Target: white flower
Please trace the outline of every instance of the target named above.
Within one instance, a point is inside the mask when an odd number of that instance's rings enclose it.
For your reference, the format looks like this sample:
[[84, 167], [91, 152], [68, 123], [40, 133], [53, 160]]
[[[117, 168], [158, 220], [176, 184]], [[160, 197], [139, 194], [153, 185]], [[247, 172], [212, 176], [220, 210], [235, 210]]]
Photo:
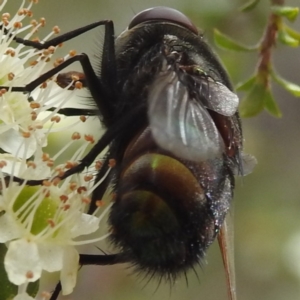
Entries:
[[[46, 110], [55, 105], [58, 109], [67, 104], [65, 103], [74, 96], [74, 92], [59, 87], [55, 82], [55, 78], [48, 81], [46, 85], [42, 85], [34, 90], [29, 101], [29, 94], [25, 94], [21, 92], [12, 92], [10, 88], [17, 87], [23, 87], [36, 79], [50, 68], [50, 60], [55, 50], [55, 46], [45, 50], [38, 50], [19, 44], [14, 48], [11, 46], [14, 37], [19, 36], [21, 32], [25, 39], [30, 39], [39, 27], [44, 26], [44, 20], [38, 22], [31, 19], [29, 25], [23, 27], [21, 22], [26, 21], [32, 14], [30, 10], [33, 1], [24, 9], [24, 0], [19, 11], [10, 21], [9, 14], [5, 13], [2, 16], [1, 26], [5, 27], [0, 32], [0, 87], [6, 87], [6, 89], [0, 89], [0, 148], [4, 151], [18, 157], [30, 158], [34, 153], [47, 145], [47, 136], [54, 128], [49, 124], [45, 127], [46, 122], [54, 123], [52, 119], [56, 112], [52, 112], [47, 114], [43, 114]], [[60, 32], [56, 27], [44, 40], [48, 39], [55, 33]], [[7, 1], [4, 1], [0, 7], [1, 12]], [[62, 60], [67, 59], [71, 55], [75, 55], [73, 51]]]
[[[4, 261], [5, 269], [11, 283], [19, 286], [19, 291], [13, 300], [33, 300], [26, 292], [28, 283], [39, 280], [45, 272], [59, 272], [63, 294], [71, 293], [76, 283], [79, 255], [75, 246], [99, 241], [108, 235], [91, 240], [84, 240], [83, 236], [95, 232], [98, 228], [103, 215], [108, 211], [109, 205], [100, 216], [85, 214], [93, 191], [100, 182], [94, 185], [93, 175], [97, 172], [96, 167], [90, 167], [83, 173], [74, 175], [59, 183], [54, 177], [72, 167], [72, 163], [55, 166], [57, 159], [71, 147], [81, 136], [75, 132], [71, 138], [52, 158], [42, 150], [47, 144], [50, 133], [57, 133], [74, 126], [74, 121], [62, 127], [59, 123], [62, 116], [57, 116], [57, 111], [65, 105], [68, 100], [72, 99], [76, 90], [71, 91], [66, 88], [59, 87], [55, 81], [55, 77], [28, 94], [21, 92], [12, 92], [12, 88], [26, 86], [50, 68], [49, 61], [55, 49], [40, 50], [30, 49], [19, 44], [13, 48], [11, 44], [15, 36], [22, 34], [25, 39], [31, 39], [34, 33], [44, 22], [31, 21], [29, 25], [22, 27], [21, 21], [24, 22], [31, 13], [30, 8], [34, 0], [24, 9], [25, 0], [21, 2], [21, 9], [11, 20], [8, 14], [3, 13], [0, 32], [0, 148], [0, 184], [1, 188], [0, 201], [0, 243], [6, 243], [8, 248]], [[94, 139], [90, 136], [86, 136], [85, 140], [77, 149], [69, 161], [77, 161], [81, 159]], [[27, 186], [28, 180], [40, 180], [49, 179], [44, 181], [42, 185], [34, 186]], [[12, 181], [13, 176], [23, 179], [22, 184]], [[0, 5], [1, 12], [7, 1], [3, 1]], [[71, 52], [65, 59], [75, 54]], [[43, 40], [49, 39], [53, 32]], [[81, 122], [79, 118], [76, 123]]]
[[[67, 179], [63, 182], [45, 182], [43, 186], [31, 187], [25, 185], [26, 181], [21, 185], [11, 182], [7, 185], [6, 173], [1, 173], [2, 196], [0, 195], [0, 237], [0, 243], [8, 243], [8, 249], [4, 262], [9, 280], [17, 286], [38, 280], [41, 276], [43, 270], [50, 272], [60, 271], [63, 294], [70, 294], [75, 286], [78, 267], [79, 255], [75, 246], [81, 244], [89, 243], [95, 241], [77, 241], [77, 238], [94, 232], [98, 229], [101, 218], [85, 213], [86, 206], [90, 201], [90, 195], [93, 189], [92, 181], [87, 182], [87, 174], [79, 174]], [[1, 161], [1, 165], [7, 168], [7, 164]], [[47, 163], [40, 161], [40, 165]], [[33, 168], [31, 163], [28, 169]], [[17, 166], [16, 168], [23, 169], [23, 167]], [[17, 164], [22, 164], [18, 159]], [[96, 239], [100, 240], [106, 236]], [[35, 173], [31, 171], [31, 176]]]

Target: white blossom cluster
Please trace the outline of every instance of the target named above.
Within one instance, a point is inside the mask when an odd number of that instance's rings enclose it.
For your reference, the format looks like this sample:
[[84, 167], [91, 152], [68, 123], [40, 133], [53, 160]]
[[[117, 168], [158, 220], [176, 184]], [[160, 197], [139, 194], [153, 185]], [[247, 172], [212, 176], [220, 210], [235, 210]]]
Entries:
[[[76, 282], [79, 258], [76, 245], [95, 242], [95, 240], [83, 240], [82, 236], [95, 232], [99, 227], [102, 216], [109, 208], [105, 209], [101, 216], [85, 214], [94, 187], [93, 179], [98, 167], [90, 168], [83, 173], [74, 175], [62, 181], [55, 180], [55, 177], [74, 165], [72, 161], [80, 160], [93, 140], [92, 136], [87, 136], [68, 164], [56, 165], [55, 161], [81, 136], [75, 132], [63, 149], [51, 157], [43, 151], [48, 142], [49, 133], [58, 134], [65, 128], [59, 125], [61, 116], [56, 112], [73, 97], [76, 91], [58, 86], [53, 77], [30, 93], [13, 92], [11, 88], [25, 86], [53, 67], [50, 60], [56, 49], [37, 50], [14, 41], [16, 36], [26, 39], [33, 39], [39, 27], [44, 26], [45, 20], [37, 21], [32, 19], [31, 7], [35, 1], [29, 2], [24, 0], [15, 16], [3, 12], [7, 1], [2, 1], [0, 8], [2, 15], [0, 26], [0, 185], [0, 243], [5, 243], [8, 249], [3, 262], [9, 281], [19, 287], [14, 300], [48, 299], [50, 294], [40, 292], [35, 298], [27, 293], [28, 283], [42, 279], [44, 272], [60, 272], [60, 278], [63, 294], [68, 294], [72, 292]], [[28, 180], [40, 180], [45, 179], [41, 185], [27, 186]], [[12, 176], [25, 179], [21, 184], [14, 181]], [[58, 31], [56, 27], [43, 41], [47, 40]], [[53, 107], [57, 108], [53, 111], [48, 110]], [[104, 235], [96, 240], [104, 239]], [[68, 59], [70, 54], [63, 58]]]

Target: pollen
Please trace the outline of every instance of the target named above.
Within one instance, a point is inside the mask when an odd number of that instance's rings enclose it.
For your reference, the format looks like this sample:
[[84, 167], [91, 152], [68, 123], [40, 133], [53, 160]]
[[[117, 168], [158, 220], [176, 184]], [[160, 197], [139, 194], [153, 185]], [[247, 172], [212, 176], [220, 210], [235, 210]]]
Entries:
[[36, 102], [37, 101], [33, 101], [31, 103], [30, 101], [30, 106], [33, 110], [34, 109], [40, 108], [40, 103]]
[[34, 121], [37, 119], [37, 113], [34, 111], [32, 111], [31, 114], [31, 120]]
[[94, 177], [93, 175], [85, 175], [84, 177], [84, 181], [87, 182], [91, 181]]
[[50, 155], [49, 154], [44, 152], [42, 155], [42, 160], [45, 162], [49, 160], [50, 159]]
[[102, 161], [99, 160], [95, 162], [95, 168], [96, 170], [100, 170], [103, 165]]
[[0, 162], [0, 168], [2, 168], [6, 166], [7, 166], [7, 162], [3, 160], [1, 161]]
[[91, 203], [91, 199], [88, 197], [83, 197], [82, 200], [82, 202], [86, 204], [90, 204]]
[[47, 88], [47, 84], [48, 83], [44, 82], [40, 85], [40, 88], [44, 89]]
[[109, 163], [108, 164], [110, 168], [111, 168], [115, 167], [116, 163], [116, 160], [114, 159], [109, 159]]
[[71, 206], [68, 204], [63, 206], [63, 210], [66, 211], [69, 209], [70, 209]]
[[22, 23], [20, 22], [15, 22], [14, 24], [14, 28], [18, 29], [22, 28]]
[[61, 117], [59, 116], [53, 116], [51, 119], [52, 122], [59, 123], [61, 121]]
[[62, 195], [59, 197], [62, 202], [64, 203], [70, 198], [66, 195]]
[[15, 55], [15, 51], [13, 49], [9, 48], [10, 49], [7, 49], [5, 53], [6, 55], [10, 55], [12, 57], [16, 56]]
[[31, 40], [34, 42], [35, 42], [39, 43], [40, 41], [41, 40], [37, 37], [36, 37]]
[[104, 202], [101, 200], [97, 200], [95, 203], [97, 207], [103, 207], [104, 206]]
[[51, 52], [49, 48], [42, 51], [44, 52], [42, 54], [45, 56], [49, 56], [47, 55], [51, 54]]
[[54, 163], [54, 161], [50, 159], [49, 159], [46, 164], [48, 167], [53, 167]]
[[26, 14], [25, 9], [21, 9], [16, 13], [20, 16], [21, 16]]
[[33, 161], [29, 161], [27, 162], [26, 163], [26, 164], [29, 168], [36, 169], [36, 165]]
[[81, 194], [87, 191], [87, 188], [83, 186], [79, 186], [81, 187], [78, 187], [77, 192], [79, 194]]
[[37, 20], [33, 19], [35, 20], [31, 20], [30, 23], [33, 27], [37, 27], [38, 23]]
[[57, 166], [54, 170], [55, 170], [55, 172], [59, 173], [60, 177], [61, 176], [65, 173], [64, 172], [61, 166]]
[[7, 90], [3, 88], [3, 89], [0, 90], [0, 96], [4, 95], [7, 91]]
[[30, 126], [27, 128], [30, 128], [32, 130], [39, 129], [43, 129], [43, 124], [41, 122], [37, 122], [34, 126]]
[[48, 49], [52, 55], [54, 53], [56, 48], [54, 46], [50, 46]]
[[14, 73], [10, 72], [8, 75], [8, 80], [11, 81], [13, 80], [15, 76]]
[[44, 180], [42, 184], [44, 185], [42, 186], [50, 187], [52, 184], [52, 182], [48, 180]]
[[55, 223], [52, 219], [48, 219], [47, 222], [50, 226], [50, 227], [54, 228], [52, 227], [55, 227], [56, 224]]
[[71, 57], [75, 56], [77, 52], [75, 51], [77, 50], [70, 50], [69, 53], [70, 58]]
[[55, 177], [52, 181], [53, 185], [56, 186], [61, 182], [61, 179], [59, 177]]
[[76, 81], [75, 84], [75, 88], [78, 89], [82, 89], [83, 88], [83, 84], [79, 81]]
[[76, 162], [69, 161], [65, 164], [65, 167], [66, 169], [70, 169], [77, 166], [79, 164]]
[[33, 16], [33, 12], [31, 10], [27, 10], [26, 8], [26, 14], [28, 17], [32, 17]]
[[22, 132], [22, 136], [25, 138], [27, 138], [31, 137], [31, 133], [29, 132]]
[[38, 64], [38, 61], [36, 60], [35, 61], [31, 61], [29, 64], [31, 65], [29, 66], [34, 66]]
[[55, 34], [59, 34], [60, 32], [60, 28], [58, 26], [54, 26], [52, 30]]
[[92, 144], [95, 142], [94, 137], [91, 135], [85, 135], [84, 137], [86, 141], [91, 143]]
[[75, 132], [73, 133], [71, 138], [73, 139], [71, 140], [78, 140], [82, 137], [81, 136], [79, 132]]
[[27, 271], [26, 274], [26, 278], [28, 279], [32, 279], [34, 277], [34, 273], [31, 271]]
[[70, 182], [69, 187], [71, 191], [75, 191], [77, 188], [77, 183], [75, 182]]
[[7, 19], [3, 18], [2, 21], [5, 26], [8, 26], [9, 25], [9, 21]]
[[84, 122], [82, 123], [86, 122], [87, 118], [86, 116], [82, 115], [78, 118], [80, 118], [80, 121]]
[[54, 67], [56, 67], [60, 65], [60, 64], [64, 62], [64, 58], [57, 58], [54, 63], [54, 65], [53, 63]]
[[46, 24], [46, 19], [44, 18], [40, 18], [40, 21], [39, 21], [42, 27], [44, 27]]
[[3, 13], [2, 16], [2, 20], [5, 19], [9, 20], [11, 17], [11, 15], [10, 14], [6, 12], [7, 13]]

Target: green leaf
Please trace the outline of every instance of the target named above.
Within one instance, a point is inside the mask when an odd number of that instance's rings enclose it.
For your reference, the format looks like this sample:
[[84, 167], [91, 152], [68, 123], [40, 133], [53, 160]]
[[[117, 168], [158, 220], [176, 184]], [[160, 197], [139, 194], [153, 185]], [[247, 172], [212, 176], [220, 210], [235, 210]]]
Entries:
[[298, 32], [291, 28], [285, 24], [283, 24], [283, 28], [286, 32], [288, 35], [297, 40], [300, 42], [300, 32]]
[[272, 12], [277, 15], [280, 16], [285, 17], [289, 20], [291, 21], [295, 21], [299, 13], [299, 8], [297, 7], [279, 6], [272, 6]]
[[214, 29], [214, 38], [215, 44], [219, 47], [227, 50], [240, 51], [247, 51], [245, 52], [254, 51], [258, 49], [258, 47], [257, 46], [253, 47], [249, 47], [241, 44], [239, 42], [235, 41], [229, 37], [225, 35], [216, 29]]
[[282, 114], [276, 102], [275, 101], [273, 96], [269, 88], [265, 90], [267, 91], [266, 92], [264, 98], [264, 105], [267, 111], [272, 115], [279, 118], [282, 117]]
[[39, 281], [34, 281], [36, 282], [31, 282], [29, 283], [27, 288], [27, 292], [30, 296], [35, 297], [37, 295], [39, 288]]
[[277, 74], [273, 71], [272, 70], [271, 76], [272, 74], [272, 78], [286, 90], [292, 94], [297, 97], [300, 97], [300, 86], [294, 83], [288, 81], [284, 79]]
[[250, 0], [250, 1], [246, 3], [238, 9], [242, 12], [250, 11], [250, 10], [254, 9], [256, 5], [261, 1], [259, 0]]
[[13, 299], [13, 297], [17, 294], [18, 290], [18, 287], [14, 285], [8, 280], [6, 272], [4, 266], [4, 259], [7, 249], [5, 245], [4, 244], [0, 244], [0, 269], [0, 280], [1, 284], [0, 293], [0, 299]]
[[291, 47], [295, 47], [299, 46], [299, 40], [298, 40], [294, 38], [290, 35], [289, 35], [287, 31], [284, 30], [284, 28], [281, 28], [278, 33], [278, 40], [282, 43]]
[[262, 83], [256, 83], [249, 92], [241, 102], [239, 111], [242, 117], [251, 117], [256, 115], [263, 110], [264, 106], [264, 98], [266, 93], [266, 89]]
[[239, 91], [246, 91], [250, 90], [255, 83], [256, 81], [256, 75], [253, 76], [249, 78], [245, 81], [241, 83], [238, 83], [236, 87], [236, 90]]

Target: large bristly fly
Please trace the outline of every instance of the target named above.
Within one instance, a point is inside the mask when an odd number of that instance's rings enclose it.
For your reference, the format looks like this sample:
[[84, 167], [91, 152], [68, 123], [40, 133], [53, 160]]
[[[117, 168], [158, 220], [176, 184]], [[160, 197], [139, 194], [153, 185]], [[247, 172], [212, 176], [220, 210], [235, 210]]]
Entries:
[[[111, 229], [111, 242], [118, 251], [116, 255], [81, 255], [81, 264], [112, 264], [126, 261], [150, 275], [173, 279], [195, 267], [200, 262], [209, 246], [217, 236], [223, 241], [222, 225], [233, 197], [234, 183], [234, 174], [243, 174], [241, 122], [237, 111], [239, 100], [232, 88], [226, 72], [197, 29], [185, 15], [171, 8], [157, 7], [142, 12], [134, 17], [127, 29], [115, 39], [112, 21], [101, 21], [62, 35], [44, 43], [34, 42], [16, 38], [17, 42], [40, 49], [55, 46], [100, 25], [105, 25], [105, 34], [99, 75], [94, 71], [88, 57], [84, 54], [74, 56], [24, 87], [14, 87], [12, 91], [30, 92], [47, 79], [78, 60], [83, 68], [85, 85], [89, 90], [106, 131], [99, 141], [77, 166], [65, 172], [61, 179], [81, 171], [93, 162], [99, 153], [109, 146], [103, 166], [96, 177], [98, 182], [107, 172], [111, 158], [116, 161], [116, 165], [102, 183], [94, 190], [90, 211], [94, 211], [96, 199], [101, 199], [107, 189], [111, 188], [116, 196], [108, 219]], [[28, 180], [27, 185], [41, 184], [36, 180]], [[51, 299], [56, 299], [60, 286], [58, 286]], [[76, 114], [71, 110], [63, 110], [67, 115]], [[226, 262], [226, 246], [223, 255]], [[93, 110], [84, 110], [88, 114]], [[21, 183], [20, 178], [13, 179]]]

